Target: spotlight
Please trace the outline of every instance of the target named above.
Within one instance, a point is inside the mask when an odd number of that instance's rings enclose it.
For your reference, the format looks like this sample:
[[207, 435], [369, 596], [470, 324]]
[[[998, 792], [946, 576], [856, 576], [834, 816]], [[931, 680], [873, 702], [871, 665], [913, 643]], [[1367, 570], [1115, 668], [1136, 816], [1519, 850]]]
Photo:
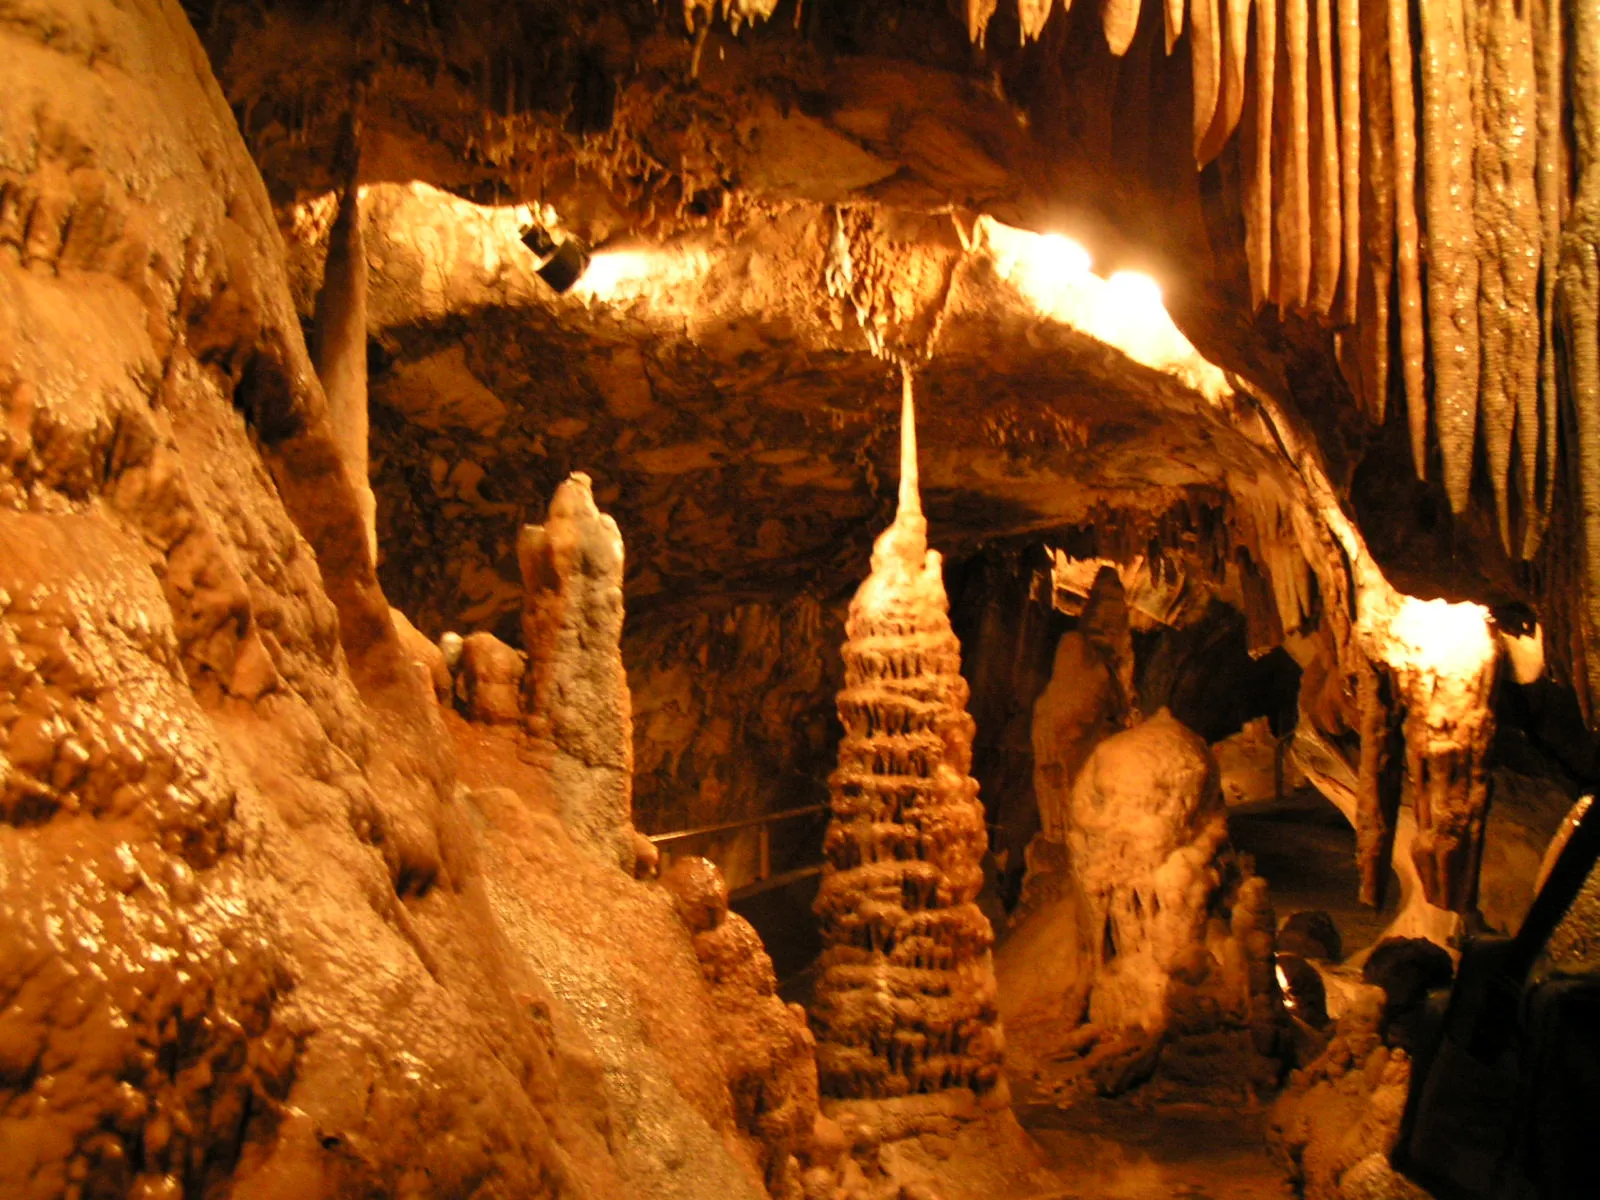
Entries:
[[536, 273], [558, 294], [567, 292], [580, 278], [588, 266], [590, 259], [588, 248], [577, 238], [569, 237], [558, 245], [546, 229], [536, 224], [528, 228], [521, 236], [522, 243], [541, 261]]

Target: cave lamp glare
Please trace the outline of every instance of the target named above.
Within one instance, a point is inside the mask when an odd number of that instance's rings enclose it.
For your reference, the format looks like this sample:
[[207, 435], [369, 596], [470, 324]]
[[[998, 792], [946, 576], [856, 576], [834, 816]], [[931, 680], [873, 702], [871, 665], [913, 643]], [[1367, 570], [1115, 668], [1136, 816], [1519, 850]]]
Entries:
[[1160, 285], [1148, 275], [1123, 269], [1105, 279], [1093, 272], [1091, 255], [1080, 243], [1060, 233], [1040, 234], [1008, 226], [984, 216], [978, 222], [979, 233], [990, 254], [997, 274], [1012, 284], [1042, 317], [1070, 326], [1112, 346], [1138, 363], [1176, 376], [1214, 402], [1232, 392], [1222, 371], [1204, 359], [1173, 323], [1165, 307]]

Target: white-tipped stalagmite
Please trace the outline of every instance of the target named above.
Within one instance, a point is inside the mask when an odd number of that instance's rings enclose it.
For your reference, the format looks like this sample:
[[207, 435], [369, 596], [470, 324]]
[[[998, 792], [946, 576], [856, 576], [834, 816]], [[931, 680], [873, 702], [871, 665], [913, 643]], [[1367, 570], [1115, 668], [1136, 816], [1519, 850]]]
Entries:
[[1003, 1042], [991, 956], [992, 928], [976, 904], [988, 834], [971, 767], [972, 720], [966, 711], [968, 688], [960, 672], [960, 647], [949, 621], [939, 554], [927, 547], [927, 524], [920, 509], [911, 382], [908, 370], [903, 377], [900, 499], [894, 521], [874, 542], [871, 571], [850, 603], [838, 711], [843, 730], [836, 769], [829, 779], [831, 818], [824, 844], [825, 868], [815, 904], [823, 940], [812, 1020], [816, 1029], [819, 1086], [824, 1095], [843, 1098], [888, 1098], [964, 1087], [1003, 1106], [1007, 1092], [1000, 1065]]
[[1137, 30], [1141, 8], [1141, 0], [1102, 0], [1101, 10], [1104, 34], [1107, 45], [1113, 55], [1120, 57], [1126, 52]]
[[1193, 99], [1193, 144], [1197, 162], [1216, 107], [1220, 85], [1221, 63], [1221, 34], [1219, 18], [1219, 0], [1190, 0], [1189, 25], [1191, 52]]
[[1537, 142], [1536, 99], [1531, 28], [1526, 7], [1515, 0], [1487, 0], [1478, 15], [1481, 46], [1474, 215], [1480, 267], [1478, 315], [1481, 342], [1480, 413], [1487, 469], [1494, 494], [1501, 540], [1506, 551], [1513, 554], [1511, 498], [1513, 440], [1519, 449], [1517, 479], [1525, 510], [1532, 506], [1538, 450], [1538, 375], [1540, 332], [1538, 291], [1541, 232], [1535, 181]]
[[1364, 30], [1361, 45], [1363, 103], [1360, 220], [1362, 254], [1346, 264], [1346, 287], [1356, 286], [1361, 389], [1371, 419], [1381, 426], [1386, 414], [1390, 364], [1391, 304], [1395, 242], [1394, 147], [1386, 0], [1361, 0]]
[[1419, 246], [1420, 238], [1415, 198], [1417, 151], [1412, 49], [1408, 0], [1386, 0], [1391, 106], [1394, 140], [1392, 199], [1395, 213], [1397, 288], [1395, 300], [1399, 324], [1399, 346], [1413, 463], [1418, 479], [1426, 478], [1427, 395], [1425, 389], [1425, 350]]
[[1239, 123], [1245, 98], [1249, 24], [1252, 0], [1219, 0], [1222, 20], [1220, 89], [1212, 121], [1197, 156], [1198, 162], [1203, 166], [1218, 155]]
[[1277, 59], [1276, 0], [1261, 0], [1256, 6], [1253, 103], [1244, 148], [1246, 178], [1245, 197], [1246, 250], [1251, 288], [1252, 312], [1259, 310], [1271, 295], [1273, 260], [1273, 175], [1274, 91]]
[[1285, 0], [1281, 33], [1282, 63], [1287, 76], [1279, 90], [1280, 101], [1275, 121], [1274, 170], [1276, 237], [1275, 259], [1277, 287], [1275, 299], [1281, 311], [1303, 308], [1310, 295], [1312, 262], [1311, 233], [1310, 127], [1308, 61], [1310, 30], [1308, 0]]
[[1341, 216], [1340, 132], [1336, 94], [1336, 50], [1333, 38], [1332, 0], [1314, 0], [1315, 76], [1311, 83], [1310, 110], [1310, 158], [1312, 190], [1312, 273], [1309, 307], [1314, 314], [1325, 317], [1330, 312], [1339, 278], [1343, 230]]
[[1479, 350], [1477, 293], [1479, 281], [1478, 250], [1473, 218], [1474, 154], [1473, 88], [1464, 0], [1419, 0], [1422, 36], [1419, 52], [1423, 131], [1423, 196], [1427, 240], [1427, 323], [1433, 384], [1432, 405], [1446, 494], [1453, 512], [1463, 512], [1468, 501], [1478, 412]]
[[1362, 106], [1361, 0], [1337, 0], [1340, 101], [1339, 106], [1341, 185], [1341, 204], [1343, 224], [1343, 300], [1339, 318], [1340, 323], [1351, 326], [1357, 319], [1361, 238], [1360, 201]]

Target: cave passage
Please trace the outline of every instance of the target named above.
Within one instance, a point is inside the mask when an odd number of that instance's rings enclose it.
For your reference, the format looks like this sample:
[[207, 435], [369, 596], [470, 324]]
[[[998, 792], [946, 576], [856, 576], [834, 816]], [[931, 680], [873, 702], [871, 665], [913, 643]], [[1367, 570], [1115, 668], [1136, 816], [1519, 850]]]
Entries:
[[1600, 656], [1600, 9], [1593, 0], [1104, 0], [681, 0], [34, 2], [0, 5], [0, 1085], [0, 1197], [34, 1200], [342, 1198], [650, 1200], [1566, 1200], [1600, 1195], [1600, 825], [1595, 702]]

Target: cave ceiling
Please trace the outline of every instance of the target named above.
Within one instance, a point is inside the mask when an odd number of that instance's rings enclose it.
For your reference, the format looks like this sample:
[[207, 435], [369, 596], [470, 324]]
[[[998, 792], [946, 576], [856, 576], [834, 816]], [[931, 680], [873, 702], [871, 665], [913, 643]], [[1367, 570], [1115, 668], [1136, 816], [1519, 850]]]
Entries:
[[[1067, 322], [1012, 252], [1006, 231], [948, 214], [892, 217], [848, 231], [831, 208], [797, 202], [749, 218], [717, 235], [690, 231], [665, 244], [636, 241], [596, 255], [588, 277], [563, 297], [538, 279], [507, 207], [481, 206], [423, 185], [373, 185], [367, 190], [374, 464], [386, 590], [428, 629], [503, 625], [509, 633], [521, 594], [512, 546], [520, 523], [540, 519], [545, 496], [569, 470], [590, 471], [601, 503], [617, 517], [629, 550], [628, 599], [635, 612], [717, 596], [842, 595], [862, 573], [871, 534], [893, 509], [900, 352], [913, 359], [927, 506], [943, 549], [959, 556], [988, 541], [1085, 524], [1098, 509], [1152, 511], [1225, 490], [1229, 475], [1272, 471], [1275, 463], [1238, 394], [1171, 329], [1152, 346], [1150, 316], [1135, 311], [1126, 352]], [[312, 292], [331, 203], [305, 204], [291, 233], [304, 296]], [[1103, 280], [1087, 277], [1090, 306], [1108, 301]], [[892, 308], [879, 328], [857, 303]]]
[[[360, 112], [363, 180], [373, 192], [425, 185], [491, 211], [545, 204], [602, 256], [632, 252], [694, 262], [624, 303], [609, 295], [558, 300], [506, 277], [476, 280], [449, 301], [419, 299], [432, 284], [396, 275], [374, 300], [374, 461], [391, 593], [435, 629], [453, 610], [472, 624], [511, 610], [511, 533], [567, 469], [590, 469], [630, 544], [629, 604], [648, 606], [707, 589], [735, 594], [781, 585], [836, 592], [861, 571], [867, 530], [886, 514], [896, 357], [915, 359], [924, 412], [930, 512], [951, 550], [1082, 521], [1098, 501], [1150, 511], [1274, 457], [1244, 404], [1205, 399], [1046, 318], [967, 248], [981, 214], [1028, 230], [1069, 232], [1091, 249], [1097, 273], [1138, 268], [1159, 280], [1171, 317], [1206, 358], [1270, 393], [1301, 429], [1389, 572], [1416, 592], [1500, 602], [1561, 595], [1562, 567], [1525, 568], [1545, 523], [1527, 486], [1510, 494], [1517, 529], [1506, 533], [1509, 441], [1474, 446], [1458, 400], [1435, 406], [1438, 435], [1419, 435], [1420, 404], [1360, 398], [1375, 318], [1335, 331], [1358, 307], [1319, 242], [1301, 298], [1290, 265], [1264, 273], [1259, 245], [1260, 186], [1241, 41], [1229, 40], [1217, 62], [1177, 52], [1159, 6], [1120, 6], [1127, 29], [1093, 7], [973, 5], [962, 15], [938, 0], [689, 7], [640, 3], [270, 4], [221, 1], [190, 11], [283, 219], [308, 315], [318, 241], [294, 215], [338, 183], [341, 122]], [[831, 242], [845, 224], [857, 257], [882, 266], [869, 285], [830, 296]], [[1399, 304], [1393, 393], [1413, 386], [1410, 309]], [[1291, 257], [1323, 234], [1321, 208], [1306, 227], [1276, 229]], [[1312, 173], [1319, 201], [1370, 184], [1349, 170], [1340, 178]], [[1550, 442], [1536, 455], [1545, 512], [1556, 466]], [[477, 405], [497, 416], [477, 429], [444, 411]], [[1311, 151], [1338, 159], [1327, 122], [1311, 131]], [[1201, 123], [1202, 97], [1220, 115]]]

